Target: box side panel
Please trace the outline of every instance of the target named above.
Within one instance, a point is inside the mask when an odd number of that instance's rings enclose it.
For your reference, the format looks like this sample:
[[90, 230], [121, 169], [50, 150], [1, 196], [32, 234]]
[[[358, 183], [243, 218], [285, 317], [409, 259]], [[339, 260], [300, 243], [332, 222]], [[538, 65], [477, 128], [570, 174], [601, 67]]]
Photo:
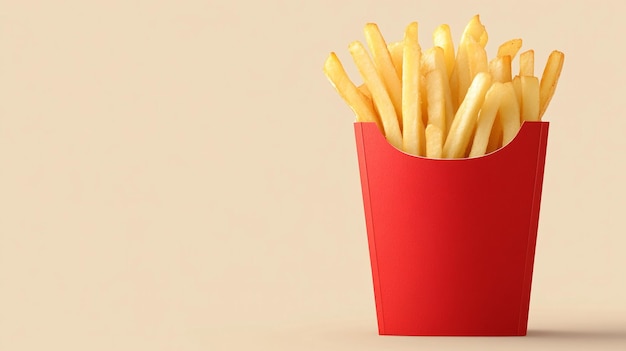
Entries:
[[362, 193], [364, 208], [367, 235], [374, 291], [377, 318], [379, 334], [385, 334], [385, 327], [383, 309], [382, 297], [380, 289], [380, 278], [378, 272], [378, 264], [375, 237], [374, 234], [374, 224], [371, 206], [367, 165], [367, 159], [365, 142], [363, 134], [363, 129], [364, 125], [361, 123], [355, 123], [354, 125], [361, 184]]
[[536, 244], [538, 229], [543, 182], [549, 127], [550, 124], [546, 123], [541, 126], [541, 132], [537, 152], [537, 157], [535, 182], [531, 216], [529, 226], [527, 251], [526, 256], [525, 273], [522, 288], [522, 293], [520, 305], [520, 318], [518, 326], [518, 331], [519, 335], [526, 335], [527, 331], [530, 301]]

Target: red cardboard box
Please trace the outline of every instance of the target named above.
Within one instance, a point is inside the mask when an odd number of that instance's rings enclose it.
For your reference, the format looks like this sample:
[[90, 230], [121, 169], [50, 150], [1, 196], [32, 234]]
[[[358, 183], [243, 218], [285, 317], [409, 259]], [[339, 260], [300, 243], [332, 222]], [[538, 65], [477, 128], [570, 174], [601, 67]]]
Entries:
[[374, 123], [356, 122], [354, 126], [356, 138], [379, 331], [380, 335], [430, 335], [519, 336], [526, 335], [536, 240], [549, 122], [525, 122], [515, 139], [502, 149], [479, 158], [435, 160], [406, 154], [390, 145]]

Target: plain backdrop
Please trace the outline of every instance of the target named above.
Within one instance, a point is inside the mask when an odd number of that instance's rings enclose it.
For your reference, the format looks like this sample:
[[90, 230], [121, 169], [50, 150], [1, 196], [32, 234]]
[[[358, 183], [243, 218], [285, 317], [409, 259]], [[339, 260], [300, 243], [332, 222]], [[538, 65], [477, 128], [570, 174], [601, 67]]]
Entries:
[[[626, 226], [624, 222], [626, 192], [624, 91], [626, 50], [622, 44], [626, 26], [622, 1], [358, 1], [204, 0], [0, 1], [0, 351], [63, 350], [381, 350], [626, 349]], [[525, 49], [534, 48], [538, 72], [553, 48], [567, 54], [558, 90], [544, 119], [551, 122], [529, 321], [529, 336], [520, 338], [378, 337], [351, 112], [325, 79], [321, 68], [329, 51], [336, 51], [355, 81], [360, 82], [346, 48], [352, 40], [363, 40], [363, 24], [376, 21], [389, 41], [400, 40], [407, 23], [418, 20], [422, 47], [432, 46], [431, 31], [441, 23], [449, 23], [456, 41], [471, 16], [479, 14], [489, 33], [488, 54], [494, 56], [499, 43], [521, 36]]]

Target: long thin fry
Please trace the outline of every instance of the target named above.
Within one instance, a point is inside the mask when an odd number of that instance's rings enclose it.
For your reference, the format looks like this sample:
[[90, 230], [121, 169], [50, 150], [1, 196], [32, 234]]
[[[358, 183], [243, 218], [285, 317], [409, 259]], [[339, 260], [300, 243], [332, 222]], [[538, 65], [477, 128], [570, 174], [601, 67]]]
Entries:
[[365, 37], [371, 52], [376, 69], [381, 78], [387, 90], [390, 97], [398, 119], [400, 130], [402, 130], [402, 95], [401, 88], [402, 84], [394, 66], [385, 41], [377, 25], [373, 23], [367, 23], [364, 29]]
[[427, 90], [426, 98], [428, 109], [428, 124], [436, 125], [444, 134], [447, 130], [446, 123], [446, 111], [443, 77], [443, 72], [436, 70], [432, 70], [425, 75]]
[[512, 39], [500, 45], [499, 49], [498, 47], [497, 57], [510, 56], [512, 61], [513, 60], [520, 49], [522, 45], [522, 39]]
[[498, 57], [494, 58], [489, 64], [489, 71], [492, 76], [494, 82], [508, 82], [512, 81], [511, 64], [511, 56], [505, 55], [506, 56]]
[[[446, 71], [443, 49], [436, 46], [424, 52], [422, 56], [422, 74], [426, 81], [426, 90], [434, 89], [438, 89], [442, 90], [445, 107], [445, 126], [440, 127], [445, 135], [451, 126], [455, 111], [453, 105], [449, 81]], [[426, 75], [435, 70], [439, 71], [442, 79], [441, 86], [429, 87]]]
[[426, 147], [426, 156], [430, 158], [442, 158], [443, 148], [443, 138], [444, 134], [437, 126], [433, 124], [429, 124], [425, 129]]
[[470, 21], [469, 21], [464, 30], [461, 41], [462, 42], [467, 38], [471, 38], [481, 45], [484, 49], [487, 43], [488, 37], [486, 30], [484, 26], [480, 21], [480, 15], [474, 15]]
[[[492, 76], [494, 82], [499, 82], [503, 83], [512, 81], [511, 66], [511, 56], [505, 55], [493, 59], [489, 64], [489, 71]], [[490, 153], [498, 149], [502, 146], [503, 133], [502, 132], [503, 128], [500, 113], [497, 113], [492, 127], [487, 146], [486, 153]]]
[[455, 55], [454, 44], [451, 33], [450, 28], [447, 24], [442, 24], [436, 28], [433, 34], [433, 41], [434, 45], [442, 48], [445, 60], [446, 70], [447, 74], [445, 76], [450, 77], [454, 67], [455, 61]]
[[418, 40], [418, 26], [417, 22], [413, 22], [406, 28], [404, 40], [403, 61], [402, 113], [403, 119], [403, 150], [409, 154], [418, 155], [423, 155], [424, 151], [422, 147], [423, 142], [424, 126], [422, 120], [420, 103], [421, 99], [420, 92], [420, 50]]
[[465, 81], [469, 79], [469, 64], [467, 60], [467, 52], [463, 47], [459, 46], [456, 53], [455, 63], [453, 69], [452, 74], [449, 78], [450, 82], [450, 88], [453, 106], [453, 110], [457, 111], [458, 108], [463, 97], [459, 95], [460, 87], [460, 76], [463, 76]]
[[391, 56], [392, 62], [394, 66], [399, 78], [402, 78], [403, 51], [403, 42], [401, 41], [399, 42], [395, 42], [388, 44], [388, 49]]
[[452, 78], [450, 82], [451, 87], [451, 91], [454, 101], [453, 101], [455, 109], [457, 110], [463, 100], [472, 81], [468, 46], [467, 42], [462, 42], [457, 51], [457, 56]]
[[540, 89], [539, 82], [537, 77], [525, 76], [521, 76], [522, 104], [521, 114], [523, 121], [539, 121], [540, 101]]
[[481, 34], [480, 39], [479, 37], [479, 42], [483, 48], [485, 48], [487, 44], [488, 40], [488, 34], [483, 25], [483, 31]]
[[554, 50], [550, 55], [548, 59], [541, 78], [540, 87], [540, 109], [539, 118], [541, 119], [547, 108], [554, 94], [562, 70], [564, 59], [564, 55], [562, 52]]
[[505, 146], [516, 136], [520, 128], [520, 108], [518, 104], [514, 87], [512, 82], [504, 83], [504, 88], [499, 109], [499, 114], [502, 127], [502, 145]]
[[381, 132], [384, 130], [381, 122], [374, 110], [371, 100], [361, 93], [347, 75], [343, 66], [334, 52], [329, 55], [325, 62], [324, 67], [324, 72], [339, 94], [355, 113], [357, 122], [376, 122]]
[[[469, 42], [474, 42], [479, 44], [483, 49], [487, 41], [487, 36], [485, 28], [482, 24], [478, 15], [474, 15], [464, 29], [458, 49], [452, 74], [450, 78], [451, 92], [455, 111], [462, 102], [473, 79], [471, 66], [472, 54], [468, 50]], [[479, 72], [474, 66], [474, 73]]]
[[486, 153], [490, 153], [499, 149], [502, 145], [502, 126], [499, 114], [496, 114], [488, 141]]
[[485, 49], [478, 43], [472, 40], [468, 40], [467, 44], [469, 64], [470, 70], [470, 76], [472, 80], [480, 72], [488, 72], [489, 70], [487, 55]]
[[458, 50], [455, 71], [457, 75], [458, 88], [457, 103], [460, 104], [465, 96], [470, 85], [476, 75], [480, 72], [488, 72], [488, 66], [486, 53], [483, 47], [471, 37], [464, 37]]
[[489, 73], [482, 72], [477, 74], [472, 83], [465, 98], [456, 114], [444, 145], [443, 154], [444, 158], [455, 158], [464, 157], [465, 152], [470, 142], [470, 138], [474, 131], [478, 112], [483, 103], [485, 95], [491, 84], [491, 78]]
[[373, 63], [362, 44], [357, 41], [350, 44], [349, 50], [358, 69], [363, 79], [367, 85], [371, 93], [375, 105], [378, 110], [384, 129], [386, 137], [390, 144], [399, 149], [402, 149], [402, 135], [400, 130], [396, 113], [390, 98], [384, 87], [384, 84], [379, 76]]
[[371, 93], [368, 88], [366, 84], [363, 84], [357, 87], [360, 93], [364, 95], [366, 97], [371, 101], [372, 101], [372, 98]]
[[534, 76], [534, 50], [529, 50], [520, 54], [520, 71], [519, 75], [522, 76]]
[[487, 151], [487, 147], [495, 118], [499, 107], [503, 88], [503, 83], [495, 82], [488, 90], [478, 116], [477, 125], [470, 152], [468, 157], [475, 157], [484, 155]]
[[520, 122], [521, 120], [521, 110], [523, 102], [522, 101], [522, 94], [521, 79], [519, 75], [518, 75], [514, 77], [512, 81], [516, 96], [517, 101], [520, 108]]

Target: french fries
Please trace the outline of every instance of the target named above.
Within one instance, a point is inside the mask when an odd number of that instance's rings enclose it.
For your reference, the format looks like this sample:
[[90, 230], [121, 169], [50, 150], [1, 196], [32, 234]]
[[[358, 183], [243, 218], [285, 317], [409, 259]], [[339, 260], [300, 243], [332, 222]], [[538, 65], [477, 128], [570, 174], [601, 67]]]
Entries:
[[426, 94], [428, 117], [428, 124], [436, 125], [441, 132], [445, 134], [448, 129], [446, 122], [446, 117], [445, 113], [446, 109], [444, 90], [443, 86], [444, 84], [443, 72], [437, 70], [433, 70], [426, 74], [427, 96]]
[[372, 98], [371, 93], [368, 88], [367, 85], [363, 84], [357, 87], [360, 93], [367, 97], [370, 102], [371, 102]]
[[402, 84], [394, 66], [393, 62], [386, 43], [377, 25], [373, 23], [368, 23], [365, 27], [364, 31], [366, 40], [371, 51], [376, 70], [381, 78], [385, 86], [390, 97], [397, 116], [400, 129], [402, 129], [402, 95], [401, 90]]
[[539, 81], [536, 77], [530, 76], [521, 76], [520, 79], [521, 83], [522, 99], [522, 108], [521, 112], [523, 121], [539, 121], [540, 103], [540, 90]]
[[455, 58], [454, 45], [449, 25], [443, 24], [436, 28], [433, 34], [433, 42], [435, 47], [439, 47], [443, 50], [445, 61], [447, 76], [451, 76], [454, 66], [455, 62]]
[[564, 59], [564, 53], [557, 51], [553, 51], [550, 55], [544, 69], [540, 84], [540, 119], [544, 113], [553, 96], [562, 70]]
[[528, 50], [521, 54], [520, 55], [520, 71], [519, 75], [522, 76], [534, 76], [534, 50]]
[[334, 52], [328, 57], [324, 66], [324, 72], [341, 96], [353, 110], [356, 115], [357, 122], [375, 122], [381, 131], [383, 131], [382, 125], [380, 120], [374, 111], [371, 99], [361, 91], [365, 90], [369, 92], [365, 86], [363, 89], [357, 89], [347, 75], [343, 66]]
[[[341, 97], [352, 109], [358, 122], [374, 122], [392, 146], [410, 155], [432, 158], [456, 158], [479, 157], [505, 146], [515, 138], [523, 122], [540, 121], [553, 97], [562, 71], [564, 54], [556, 50], [551, 53], [540, 77], [535, 75], [535, 52], [531, 49], [518, 54], [522, 47], [522, 39], [511, 39], [498, 46], [496, 57], [489, 62], [486, 47], [489, 35], [477, 14], [466, 24], [456, 51], [449, 26], [445, 24], [437, 27], [432, 36], [434, 46], [423, 51], [418, 39], [418, 22], [412, 22], [406, 28], [403, 40], [387, 44], [377, 25], [373, 23], [365, 24], [364, 32], [369, 55], [364, 45], [357, 41], [349, 44], [349, 51], [364, 83], [358, 86], [350, 80], [335, 53], [331, 53], [324, 64], [324, 72]], [[519, 73], [513, 77], [512, 62], [519, 59]]]
[[512, 60], [513, 59], [522, 46], [522, 39], [512, 39], [500, 45], [499, 49], [498, 47], [497, 57], [510, 56]]
[[477, 118], [477, 126], [469, 156], [474, 157], [483, 155], [486, 153], [492, 129], [500, 103], [504, 88], [503, 83], [495, 82], [486, 93], [484, 101]]
[[505, 55], [506, 56], [497, 57], [489, 63], [489, 71], [493, 78], [494, 82], [501, 82], [503, 83], [512, 81], [511, 68], [511, 56]]
[[503, 146], [507, 145], [516, 135], [520, 128], [520, 108], [517, 100], [517, 96], [512, 82], [505, 82], [504, 87], [500, 102], [499, 111], [500, 121], [502, 128], [502, 142]]
[[445, 142], [443, 150], [443, 158], [461, 158], [465, 157], [465, 152], [470, 142], [470, 138], [474, 130], [476, 124], [478, 113], [484, 101], [485, 95], [491, 84], [491, 76], [485, 72], [479, 72], [472, 82], [464, 99], [456, 114]]
[[379, 112], [385, 135], [390, 143], [395, 147], [401, 149], [402, 147], [402, 137], [396, 113], [390, 97], [384, 87], [382, 80], [379, 76], [370, 57], [361, 43], [357, 41], [349, 45], [349, 50], [358, 69], [365, 82], [369, 88], [375, 105]]
[[403, 52], [403, 42], [396, 42], [388, 44], [388, 50], [391, 56], [392, 62], [399, 78], [402, 78], [402, 74]]
[[403, 137], [403, 150], [414, 155], [423, 155], [423, 139], [424, 129], [421, 112], [420, 79], [420, 49], [418, 41], [418, 27], [417, 22], [412, 22], [406, 29], [404, 40], [402, 82], [403, 80], [402, 95]]
[[444, 133], [440, 128], [433, 124], [429, 124], [425, 129], [426, 143], [426, 156], [429, 158], [442, 158], [443, 152], [443, 147]]
[[439, 127], [444, 134], [446, 133], [452, 123], [454, 116], [454, 110], [447, 71], [443, 49], [436, 46], [425, 51], [422, 57], [422, 74], [424, 78], [424, 88], [428, 94], [426, 99], [427, 109], [431, 109], [431, 101], [436, 105], [432, 107], [432, 113], [437, 114], [433, 117], [430, 111], [426, 114], [432, 119], [440, 120], [439, 114], [445, 115], [445, 123], [439, 124]]
[[489, 137], [489, 141], [487, 147], [486, 153], [490, 153], [502, 147], [502, 126], [499, 113], [495, 117], [493, 124]]
[[519, 105], [521, 109], [522, 103], [522, 95], [521, 80], [519, 75], [518, 75], [514, 77], [512, 81], [518, 104]]
[[470, 72], [470, 80], [473, 80], [476, 75], [481, 72], [488, 72], [489, 69], [488, 66], [487, 54], [484, 48], [481, 44], [470, 39], [467, 44], [468, 56]]

